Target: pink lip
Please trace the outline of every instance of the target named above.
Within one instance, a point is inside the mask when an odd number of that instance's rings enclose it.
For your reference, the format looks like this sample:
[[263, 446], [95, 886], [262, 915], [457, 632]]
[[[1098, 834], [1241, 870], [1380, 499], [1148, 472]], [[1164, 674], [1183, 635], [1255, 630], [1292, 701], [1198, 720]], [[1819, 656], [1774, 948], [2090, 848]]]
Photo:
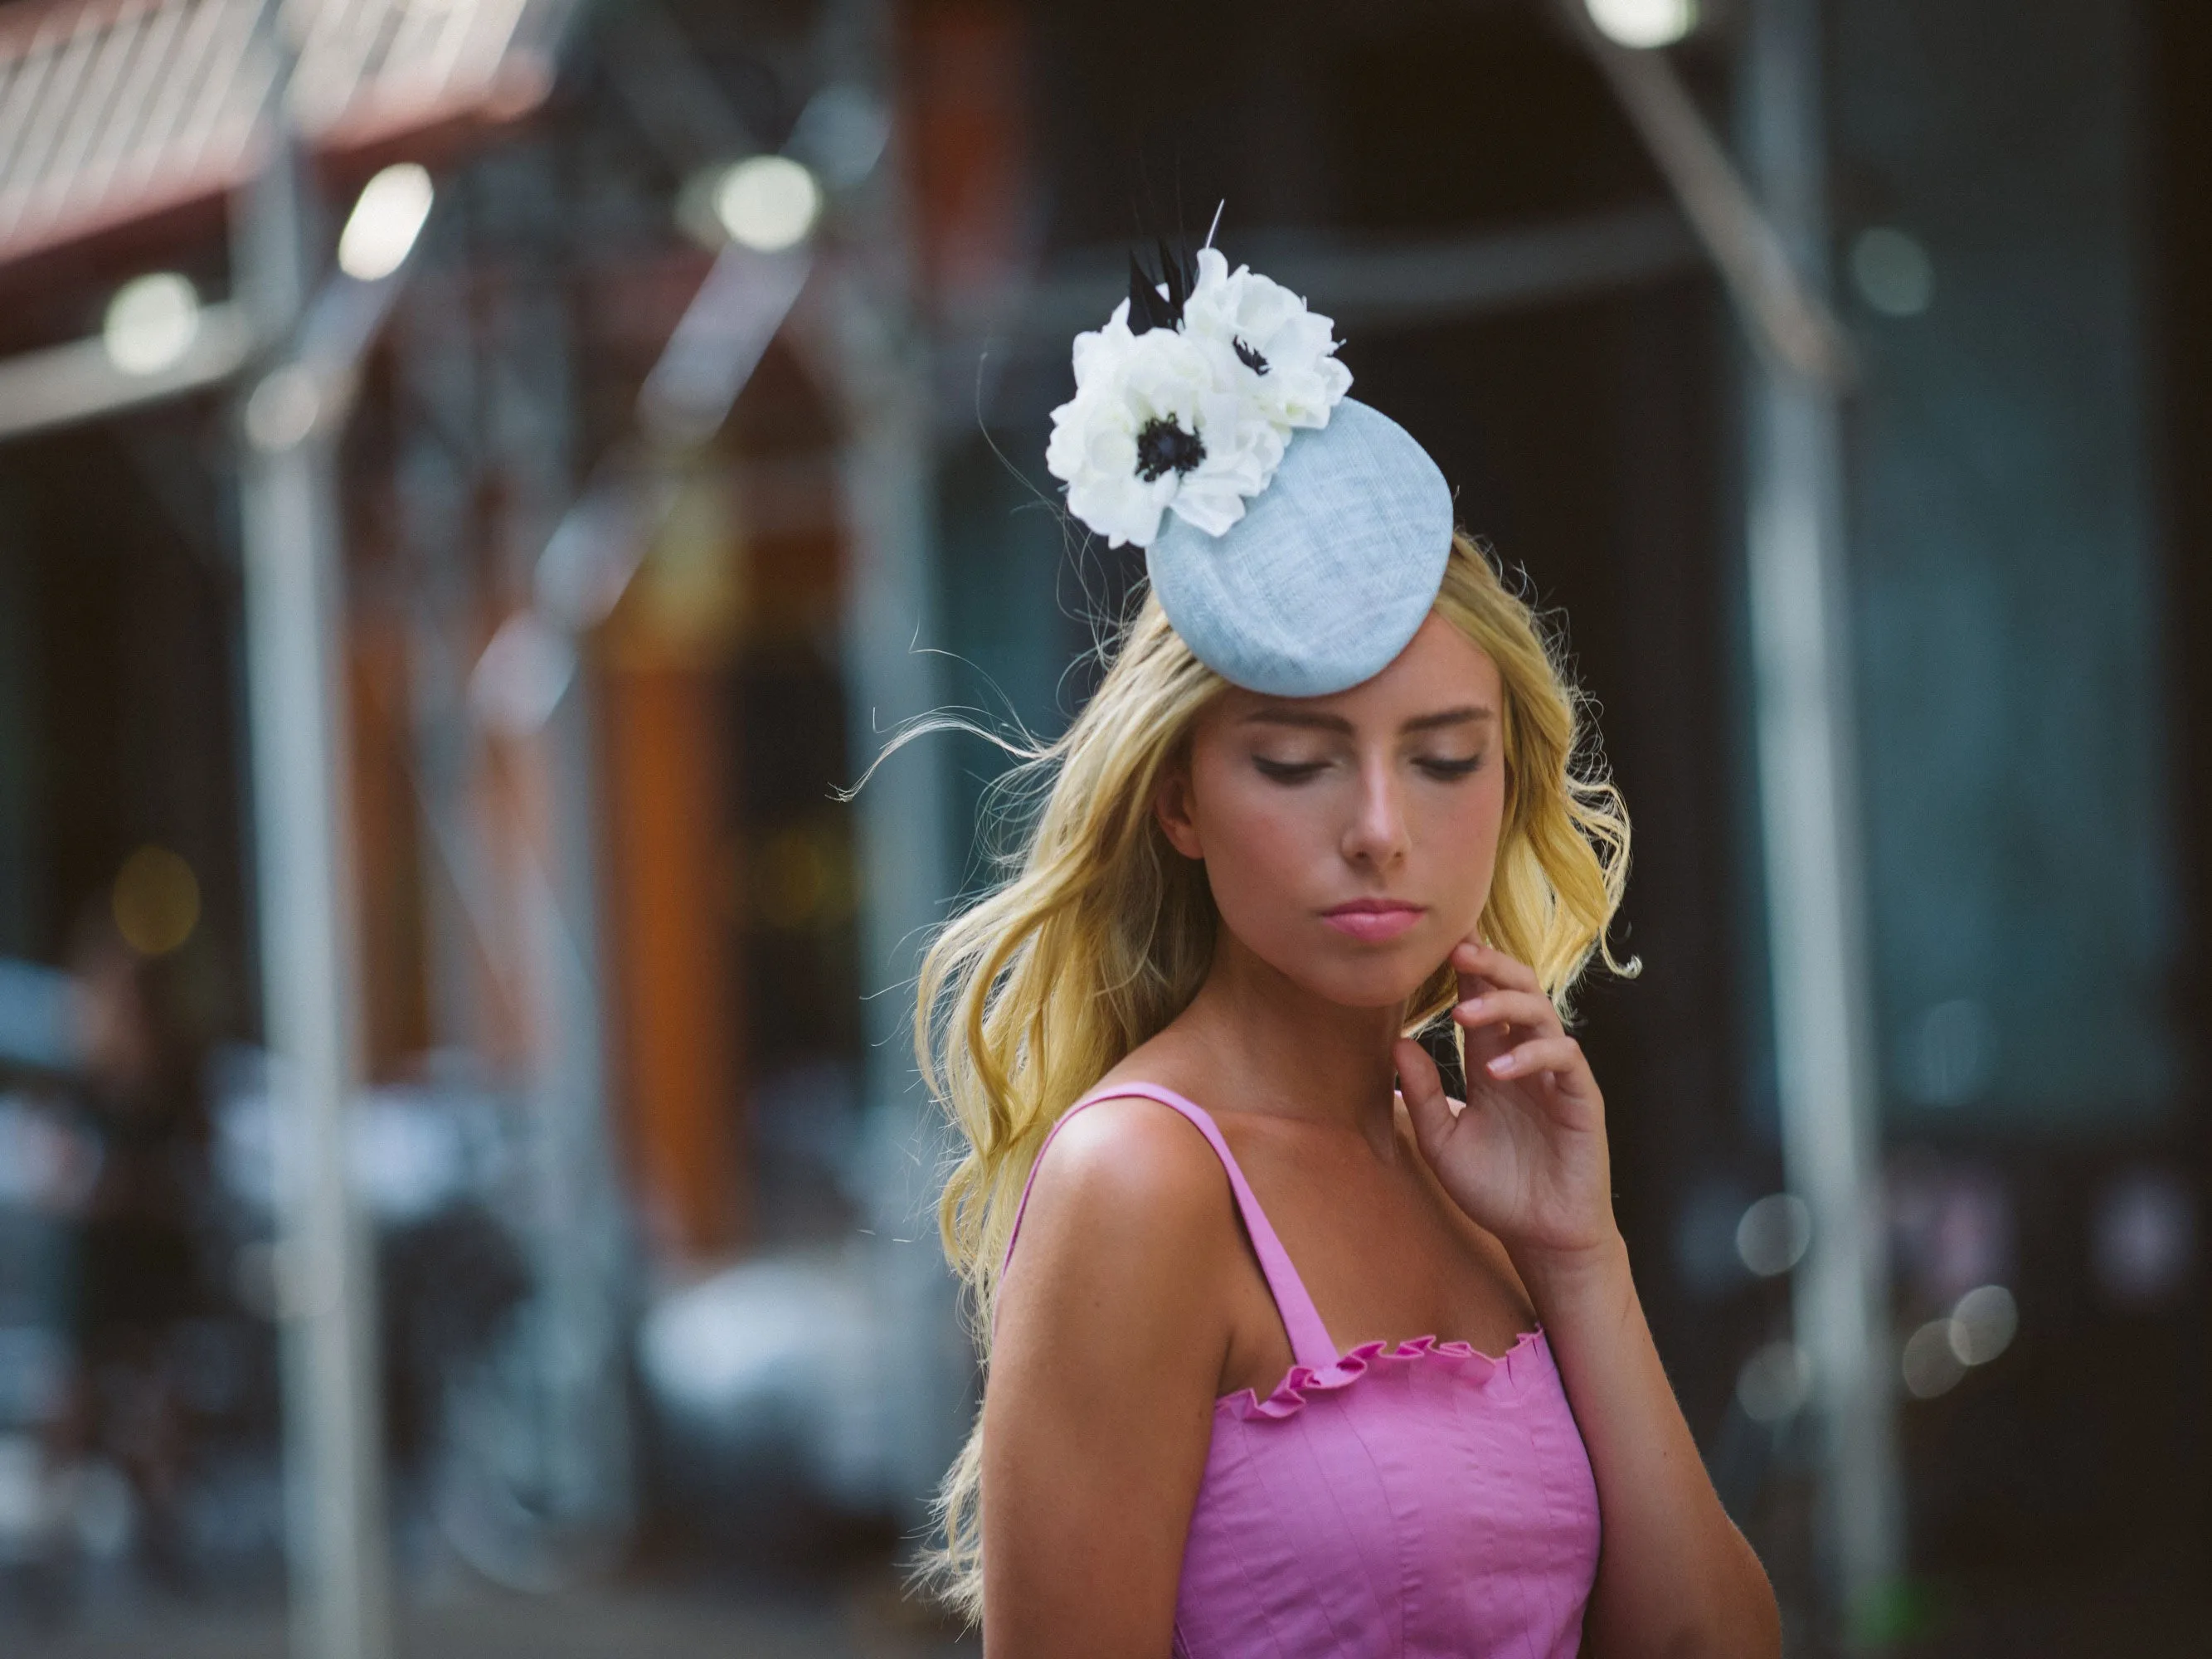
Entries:
[[1340, 905], [1323, 913], [1324, 919], [1333, 927], [1355, 939], [1366, 942], [1380, 942], [1393, 939], [1415, 925], [1425, 913], [1423, 907], [1400, 902], [1378, 899], [1360, 899]]

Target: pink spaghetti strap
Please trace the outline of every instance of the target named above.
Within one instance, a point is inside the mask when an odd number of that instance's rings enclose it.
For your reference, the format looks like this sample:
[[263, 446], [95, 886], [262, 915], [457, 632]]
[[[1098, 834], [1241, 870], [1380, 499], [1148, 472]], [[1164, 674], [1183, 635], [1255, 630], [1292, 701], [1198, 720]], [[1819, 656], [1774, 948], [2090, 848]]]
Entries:
[[1001, 1270], [1010, 1261], [1036, 1174], [1052, 1139], [1075, 1114], [1101, 1100], [1132, 1097], [1151, 1099], [1177, 1112], [1200, 1132], [1224, 1166], [1242, 1218], [1290, 1340], [1296, 1363], [1318, 1371], [1334, 1364], [1340, 1356], [1306, 1289], [1215, 1122], [1201, 1107], [1159, 1085], [1132, 1083], [1103, 1088], [1071, 1106], [1049, 1132], [1022, 1194]]

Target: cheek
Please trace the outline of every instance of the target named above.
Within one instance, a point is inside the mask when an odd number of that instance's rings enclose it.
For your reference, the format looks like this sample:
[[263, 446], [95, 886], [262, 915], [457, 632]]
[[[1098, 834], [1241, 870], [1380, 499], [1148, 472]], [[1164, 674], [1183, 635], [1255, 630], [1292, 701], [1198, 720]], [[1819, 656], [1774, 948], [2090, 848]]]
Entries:
[[1502, 773], [1493, 769], [1469, 781], [1468, 787], [1449, 796], [1441, 808], [1450, 838], [1462, 848], [1480, 849], [1486, 856], [1494, 852], [1502, 831], [1506, 793]]
[[1234, 922], [1237, 910], [1292, 904], [1301, 886], [1310, 880], [1317, 858], [1328, 852], [1328, 836], [1311, 805], [1293, 791], [1285, 790], [1243, 769], [1224, 769], [1223, 774], [1200, 781], [1199, 824], [1206, 849], [1209, 879], [1225, 915]]
[[1471, 927], [1485, 903], [1492, 883], [1504, 816], [1504, 791], [1502, 778], [1494, 772], [1470, 781], [1464, 787], [1431, 797], [1413, 836], [1416, 858], [1439, 906], [1455, 913], [1456, 919]]

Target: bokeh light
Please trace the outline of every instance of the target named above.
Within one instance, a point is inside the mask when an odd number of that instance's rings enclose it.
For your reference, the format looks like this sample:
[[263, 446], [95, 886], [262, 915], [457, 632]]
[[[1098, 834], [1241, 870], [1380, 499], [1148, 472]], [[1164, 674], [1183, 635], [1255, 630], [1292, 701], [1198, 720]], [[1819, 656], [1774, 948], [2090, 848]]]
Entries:
[[714, 191], [714, 205], [717, 219], [732, 240], [758, 252], [773, 252], [795, 246], [811, 233], [822, 206], [821, 190], [811, 173], [801, 163], [779, 155], [758, 155], [734, 164], [723, 174]]
[[394, 273], [410, 252], [429, 214], [435, 192], [427, 169], [410, 161], [387, 167], [371, 179], [360, 195], [341, 236], [337, 252], [339, 267], [349, 276], [363, 282], [380, 280]]
[[1618, 45], [1639, 49], [1662, 47], [1683, 40], [1697, 25], [1698, 15], [1698, 0], [1586, 0], [1589, 15], [1600, 30]]
[[2019, 1327], [2016, 1301], [2008, 1289], [2000, 1285], [1987, 1285], [1968, 1291], [1955, 1304], [1949, 1323], [1948, 1340], [1953, 1352], [1963, 1364], [1972, 1366], [1986, 1364], [1999, 1357], [2010, 1344]]
[[201, 914], [200, 884], [189, 864], [179, 854], [157, 845], [146, 845], [130, 854], [115, 878], [111, 894], [111, 912], [118, 932], [131, 949], [148, 958], [167, 955], [184, 945], [197, 927]]
[[1959, 1382], [1966, 1369], [1952, 1346], [1952, 1322], [1947, 1318], [1926, 1322], [1916, 1329], [1906, 1340], [1901, 1356], [1902, 1377], [1907, 1389], [1913, 1397], [1925, 1401], [1946, 1394]]
[[200, 307], [198, 293], [188, 278], [175, 272], [159, 272], [137, 277], [118, 289], [106, 308], [101, 339], [107, 356], [116, 368], [131, 375], [153, 375], [167, 369], [182, 359], [199, 334]]
[[1796, 1345], [1785, 1340], [1768, 1343], [1754, 1352], [1740, 1370], [1735, 1390], [1738, 1405], [1754, 1422], [1776, 1425], [1795, 1416], [1809, 1398], [1814, 1374], [1809, 1358]]
[[1860, 296], [1870, 308], [1887, 316], [1901, 319], [1917, 317], [1929, 310], [1935, 293], [1935, 272], [1932, 259], [1923, 244], [1905, 231], [1892, 227], [1878, 226], [1863, 230], [1852, 244], [1850, 257], [1850, 275]]
[[1812, 1231], [1811, 1213], [1804, 1201], [1792, 1194], [1773, 1194], [1760, 1199], [1747, 1208], [1738, 1224], [1735, 1234], [1736, 1251], [1746, 1267], [1755, 1275], [1767, 1279], [1787, 1272], [1797, 1264], [1809, 1245]]

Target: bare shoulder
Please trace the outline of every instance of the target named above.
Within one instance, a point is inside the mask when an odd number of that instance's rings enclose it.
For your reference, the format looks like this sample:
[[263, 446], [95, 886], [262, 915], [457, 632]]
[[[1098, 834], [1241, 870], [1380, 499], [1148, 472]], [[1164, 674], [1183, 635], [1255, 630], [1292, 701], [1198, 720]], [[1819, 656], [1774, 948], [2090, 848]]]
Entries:
[[1188, 1366], [1192, 1388], [1208, 1399], [1230, 1342], [1232, 1278], [1242, 1246], [1232, 1194], [1221, 1166], [1200, 1132], [1172, 1109], [1145, 1097], [1098, 1099], [1064, 1125], [1043, 1153], [998, 1300], [993, 1364], [995, 1371], [1061, 1376], [1073, 1368], [1096, 1377], [1168, 1364], [1177, 1372]]
[[1233, 1242], [1233, 1203], [1222, 1166], [1198, 1129], [1172, 1109], [1146, 1097], [1132, 1096], [1100, 1098], [1070, 1119], [1053, 1138], [1040, 1162], [1015, 1257], [1058, 1235], [1073, 1241], [1111, 1239], [1119, 1250], [1134, 1244], [1149, 1255], [1149, 1245], [1190, 1246], [1218, 1233], [1223, 1242]]
[[1028, 1654], [1165, 1652], [1184, 1544], [1203, 1473], [1231, 1327], [1224, 1268], [1237, 1244], [1233, 1202], [1226, 1179], [1202, 1135], [1170, 1108], [1147, 1098], [1100, 1098], [1066, 1122], [1044, 1152], [999, 1300], [981, 1419], [982, 1547], [990, 1588], [986, 1644]]

